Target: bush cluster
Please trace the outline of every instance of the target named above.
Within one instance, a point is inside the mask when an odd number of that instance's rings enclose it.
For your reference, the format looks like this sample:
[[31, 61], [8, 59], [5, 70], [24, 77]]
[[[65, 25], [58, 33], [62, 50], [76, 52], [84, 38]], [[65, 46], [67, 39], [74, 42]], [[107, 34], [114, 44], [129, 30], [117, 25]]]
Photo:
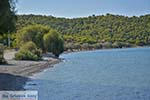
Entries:
[[[25, 27], [19, 31], [18, 32], [16, 36], [16, 45], [17, 43], [18, 47], [21, 47], [21, 50], [18, 52], [21, 53], [16, 55], [17, 59], [31, 59], [29, 60], [34, 59], [38, 57], [32, 55], [32, 54], [36, 54], [39, 58], [39, 55], [37, 54], [37, 50], [32, 51], [32, 50], [29, 49], [35, 48], [35, 46], [36, 46], [42, 50], [42, 52], [52, 52], [56, 57], [60, 57], [59, 56], [64, 50], [64, 45], [63, 40], [59, 33], [58, 32], [58, 31], [52, 29], [45, 26], [39, 25], [30, 25], [26, 27]], [[24, 42], [25, 43], [29, 41], [31, 41], [36, 45], [32, 45], [32, 47], [28, 48], [31, 43], [29, 44], [25, 44], [29, 46], [23, 46]], [[29, 51], [31, 52], [29, 54], [28, 50]], [[26, 57], [22, 57], [25, 55]], [[27, 56], [29, 58], [26, 58]], [[31, 57], [32, 56], [34, 57]]]
[[32, 60], [36, 61], [41, 59], [42, 55], [41, 57], [42, 53], [42, 51], [36, 47], [38, 46], [34, 45], [36, 44], [31, 41], [26, 43], [24, 43], [26, 44], [22, 46], [18, 52], [18, 53], [15, 54], [15, 59], [18, 60]]

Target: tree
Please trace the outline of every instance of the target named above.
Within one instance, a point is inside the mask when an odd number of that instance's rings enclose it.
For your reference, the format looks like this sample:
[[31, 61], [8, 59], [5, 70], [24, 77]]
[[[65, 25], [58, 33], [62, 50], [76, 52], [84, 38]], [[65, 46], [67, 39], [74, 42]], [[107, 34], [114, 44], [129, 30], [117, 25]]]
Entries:
[[[15, 30], [15, 23], [16, 19], [15, 14], [15, 1], [11, 0], [0, 0], [0, 35], [3, 35], [5, 33], [9, 33]], [[3, 52], [2, 45], [0, 48], [0, 64], [4, 62]]]
[[18, 31], [17, 35], [16, 36], [16, 43], [18, 47], [22, 46], [23, 44], [29, 41], [30, 41], [34, 42], [37, 46], [37, 47], [42, 49], [44, 52], [45, 49], [44, 48], [43, 37], [45, 33], [46, 35], [49, 31], [51, 29], [47, 27], [42, 25], [30, 25], [26, 27], [25, 27]]
[[0, 34], [8, 33], [14, 31], [15, 29], [16, 16], [15, 15], [15, 1], [13, 0], [0, 0]]
[[48, 52], [52, 52], [56, 57], [60, 57], [59, 56], [64, 50], [64, 42], [62, 38], [56, 30], [51, 30], [49, 33], [45, 34], [43, 38], [44, 40], [44, 45], [46, 49]]
[[117, 15], [107, 14], [108, 15], [97, 16], [93, 16], [81, 18], [75, 18], [71, 19], [63, 18], [58, 18], [50, 16], [34, 15], [18, 15], [18, 20], [17, 24], [18, 28], [19, 29], [23, 27], [28, 25], [32, 25], [34, 23], [44, 25], [51, 27], [61, 33], [62, 33], [63, 36], [65, 41], [65, 45], [70, 44], [80, 44], [81, 50], [83, 46], [81, 46], [82, 44], [87, 43], [91, 45], [93, 45], [94, 48], [97, 43], [103, 44], [105, 42], [110, 42], [115, 45], [113, 46], [115, 47], [119, 47], [115, 44], [117, 43], [121, 43], [122, 47], [126, 46], [127, 45], [122, 45], [122, 43], [127, 43], [131, 46], [138, 45], [149, 45], [150, 41], [149, 43], [150, 39], [147, 37], [150, 37], [150, 14], [138, 17], [130, 17]]

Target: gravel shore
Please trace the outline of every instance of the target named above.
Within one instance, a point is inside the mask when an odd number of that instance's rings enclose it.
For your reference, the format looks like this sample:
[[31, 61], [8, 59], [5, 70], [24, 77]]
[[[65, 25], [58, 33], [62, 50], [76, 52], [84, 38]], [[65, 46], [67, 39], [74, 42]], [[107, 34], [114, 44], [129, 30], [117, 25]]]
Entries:
[[60, 61], [60, 59], [58, 59], [54, 57], [53, 57], [49, 54], [43, 55], [43, 59], [46, 59], [42, 61], [19, 61], [12, 59], [14, 58], [14, 54], [17, 52], [13, 50], [9, 51], [11, 50], [7, 51], [5, 51], [4, 56], [4, 57], [6, 60], [8, 64], [4, 65], [0, 65], [0, 90], [23, 90], [23, 86], [29, 78], [29, 76], [34, 75], [32, 74], [40, 72], [47, 68], [53, 67], [53, 65], [59, 63]]
[[35, 73], [39, 72], [47, 68], [52, 67], [53, 67], [53, 65], [60, 62], [60, 59], [55, 58], [50, 55], [51, 54], [44, 55], [43, 59], [46, 59], [42, 61], [18, 61], [13, 59], [16, 52], [17, 51], [12, 50], [14, 51], [5, 51], [4, 56], [4, 57], [7, 61], [8, 64], [4, 65], [0, 65], [0, 73], [6, 73], [15, 75], [24, 76], [30, 76]]

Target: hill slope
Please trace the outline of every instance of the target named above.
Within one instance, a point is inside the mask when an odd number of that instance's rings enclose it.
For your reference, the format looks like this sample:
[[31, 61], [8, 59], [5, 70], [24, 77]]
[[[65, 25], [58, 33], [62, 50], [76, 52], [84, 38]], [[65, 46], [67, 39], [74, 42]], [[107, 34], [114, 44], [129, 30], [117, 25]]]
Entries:
[[76, 18], [72, 19], [58, 18], [52, 16], [32, 15], [18, 15], [18, 16], [17, 28], [18, 30], [25, 26], [32, 24], [39, 24], [46, 25], [55, 29], [56, 29], [63, 34], [65, 40], [69, 47], [73, 45], [77, 47], [76, 48], [81, 45], [86, 47], [87, 46], [93, 45], [101, 47], [101, 45], [105, 45], [112, 46], [121, 47], [133, 45], [137, 45], [141, 46], [150, 44], [150, 15], [146, 15], [138, 17], [135, 16], [131, 17], [121, 16], [117, 15], [107, 14], [108, 15], [96, 16], [91, 16], [83, 18]]

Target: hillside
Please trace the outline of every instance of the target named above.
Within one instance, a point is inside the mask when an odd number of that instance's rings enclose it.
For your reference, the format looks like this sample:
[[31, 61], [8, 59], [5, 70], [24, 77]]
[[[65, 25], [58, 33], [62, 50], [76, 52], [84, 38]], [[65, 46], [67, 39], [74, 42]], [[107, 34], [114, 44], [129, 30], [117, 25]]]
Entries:
[[81, 48], [100, 48], [104, 47], [106, 48], [110, 48], [114, 47], [115, 48], [135, 46], [140, 46], [149, 45], [150, 43], [150, 14], [138, 17], [135, 16], [131, 17], [117, 15], [107, 14], [108, 15], [95, 16], [95, 15], [83, 18], [65, 19], [67, 18], [57, 18], [52, 16], [32, 15], [18, 15], [17, 27], [17, 31], [18, 30], [25, 26], [32, 24], [40, 24], [48, 26], [57, 30], [62, 34], [65, 40], [66, 46], [66, 48], [76, 48], [74, 49]]

